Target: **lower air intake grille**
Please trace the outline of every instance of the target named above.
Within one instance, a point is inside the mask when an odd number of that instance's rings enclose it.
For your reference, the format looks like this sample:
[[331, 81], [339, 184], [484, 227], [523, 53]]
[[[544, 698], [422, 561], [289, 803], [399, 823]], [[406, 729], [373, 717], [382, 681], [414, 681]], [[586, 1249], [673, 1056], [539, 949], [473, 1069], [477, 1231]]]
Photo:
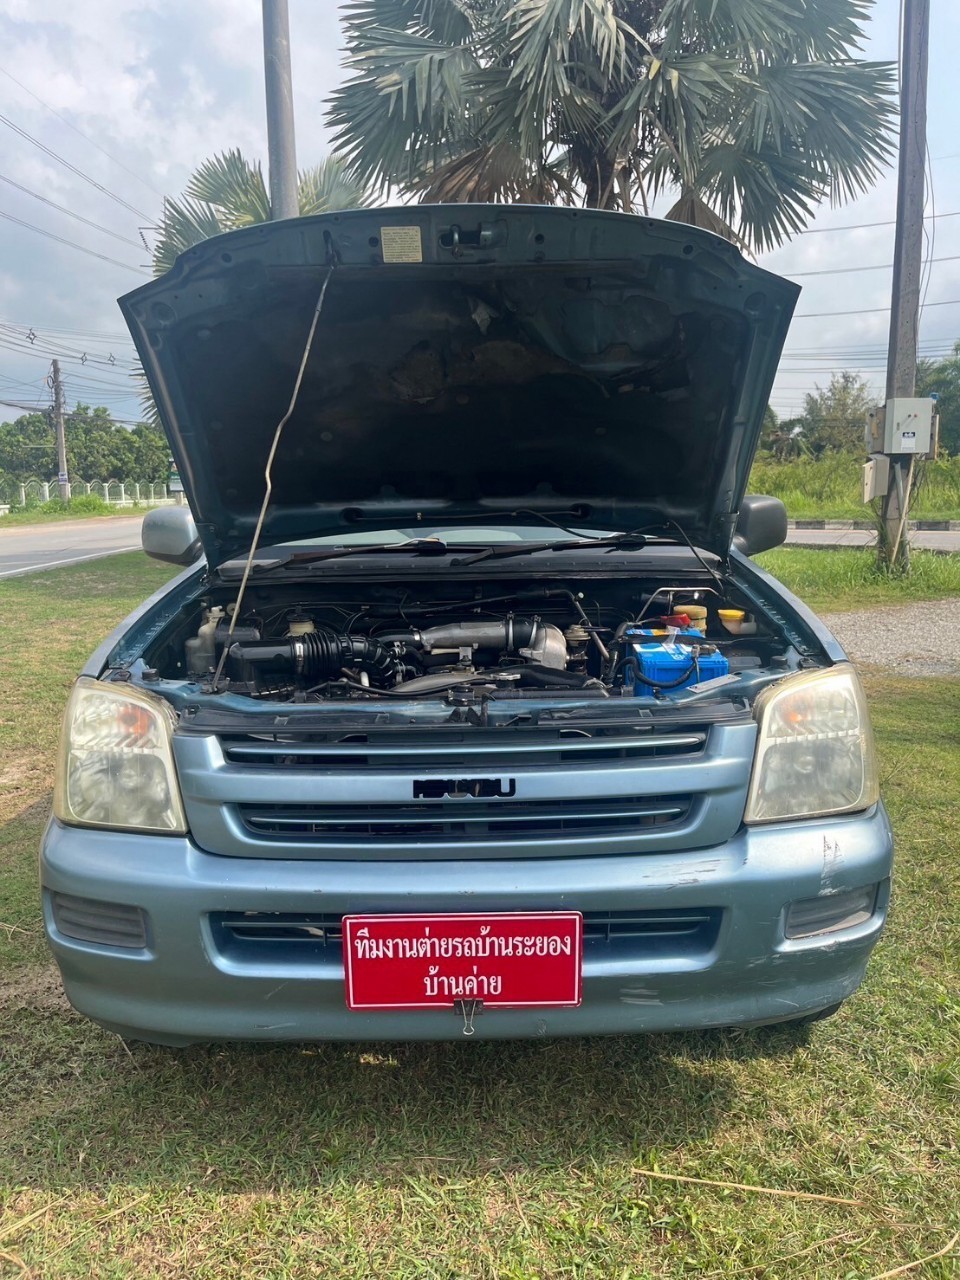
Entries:
[[[209, 921], [215, 946], [220, 953], [237, 962], [295, 964], [313, 961], [342, 962], [342, 917], [338, 914], [255, 912], [211, 913]], [[711, 951], [716, 941], [722, 917], [721, 908], [696, 908], [584, 913], [584, 949], [586, 958], [620, 955], [639, 958], [666, 955], [696, 956]]]
[[82, 898], [55, 892], [51, 895], [51, 904], [55, 926], [61, 935], [77, 940], [107, 946], [132, 949], [143, 949], [147, 946], [145, 913], [139, 907]]

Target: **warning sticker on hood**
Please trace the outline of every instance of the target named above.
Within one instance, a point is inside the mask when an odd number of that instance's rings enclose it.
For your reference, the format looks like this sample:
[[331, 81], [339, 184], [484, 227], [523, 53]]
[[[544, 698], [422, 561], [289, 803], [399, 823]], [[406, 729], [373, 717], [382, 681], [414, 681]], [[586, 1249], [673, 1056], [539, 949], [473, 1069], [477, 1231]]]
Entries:
[[422, 250], [421, 231], [419, 226], [396, 226], [392, 227], [381, 227], [380, 232], [383, 259], [384, 263], [418, 263], [423, 261]]

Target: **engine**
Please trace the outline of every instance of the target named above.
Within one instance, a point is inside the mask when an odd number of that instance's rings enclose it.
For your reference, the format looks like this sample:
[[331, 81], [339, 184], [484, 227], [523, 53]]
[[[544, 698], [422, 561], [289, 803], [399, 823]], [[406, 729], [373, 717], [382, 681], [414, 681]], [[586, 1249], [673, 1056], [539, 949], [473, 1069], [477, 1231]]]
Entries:
[[545, 687], [579, 687], [585, 681], [569, 671], [567, 642], [561, 629], [540, 619], [508, 616], [501, 620], [479, 619], [370, 635], [355, 635], [295, 619], [286, 636], [271, 641], [249, 637], [237, 642], [225, 634], [222, 638], [227, 650], [225, 668], [232, 685], [257, 694], [281, 692], [286, 684], [316, 690], [334, 681], [409, 694], [434, 691], [472, 679], [484, 671], [496, 672], [500, 679], [516, 678]]
[[150, 655], [163, 676], [186, 678], [207, 689], [276, 701], [443, 696], [495, 693], [497, 698], [532, 691], [659, 698], [716, 682], [731, 672], [764, 668], [779, 648], [748, 614], [709, 586], [677, 587], [593, 584], [584, 592], [575, 584], [535, 587], [496, 584], [500, 594], [447, 584], [418, 599], [402, 587], [381, 586], [362, 595], [327, 587], [308, 597], [255, 586], [248, 611], [232, 621], [229, 599], [222, 605], [205, 600], [201, 612], [184, 621], [179, 640], [171, 636]]

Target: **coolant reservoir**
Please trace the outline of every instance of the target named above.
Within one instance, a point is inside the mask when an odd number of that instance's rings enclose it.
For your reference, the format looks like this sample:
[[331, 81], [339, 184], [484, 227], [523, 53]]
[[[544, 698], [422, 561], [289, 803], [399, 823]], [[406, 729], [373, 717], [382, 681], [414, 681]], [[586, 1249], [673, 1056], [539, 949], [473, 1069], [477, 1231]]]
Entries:
[[204, 619], [199, 628], [196, 637], [192, 637], [185, 642], [185, 654], [188, 674], [192, 676], [203, 676], [214, 666], [216, 658], [215, 636], [218, 625], [225, 615], [224, 610], [221, 606], [214, 606], [205, 612]]

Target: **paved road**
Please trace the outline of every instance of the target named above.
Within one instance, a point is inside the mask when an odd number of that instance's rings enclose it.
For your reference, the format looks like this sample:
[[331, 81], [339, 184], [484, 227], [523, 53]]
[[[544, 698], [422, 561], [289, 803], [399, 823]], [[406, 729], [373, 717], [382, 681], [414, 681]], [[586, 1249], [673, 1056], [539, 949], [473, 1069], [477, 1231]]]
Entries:
[[139, 549], [142, 516], [95, 518], [4, 528], [0, 518], [0, 579], [97, 558], [123, 551]]
[[[873, 546], [876, 539], [875, 532], [868, 530], [802, 529], [792, 529], [788, 532], [787, 545], [828, 546]], [[913, 530], [909, 535], [911, 548], [928, 549], [943, 552], [960, 552], [960, 530], [933, 531], [929, 530]]]

